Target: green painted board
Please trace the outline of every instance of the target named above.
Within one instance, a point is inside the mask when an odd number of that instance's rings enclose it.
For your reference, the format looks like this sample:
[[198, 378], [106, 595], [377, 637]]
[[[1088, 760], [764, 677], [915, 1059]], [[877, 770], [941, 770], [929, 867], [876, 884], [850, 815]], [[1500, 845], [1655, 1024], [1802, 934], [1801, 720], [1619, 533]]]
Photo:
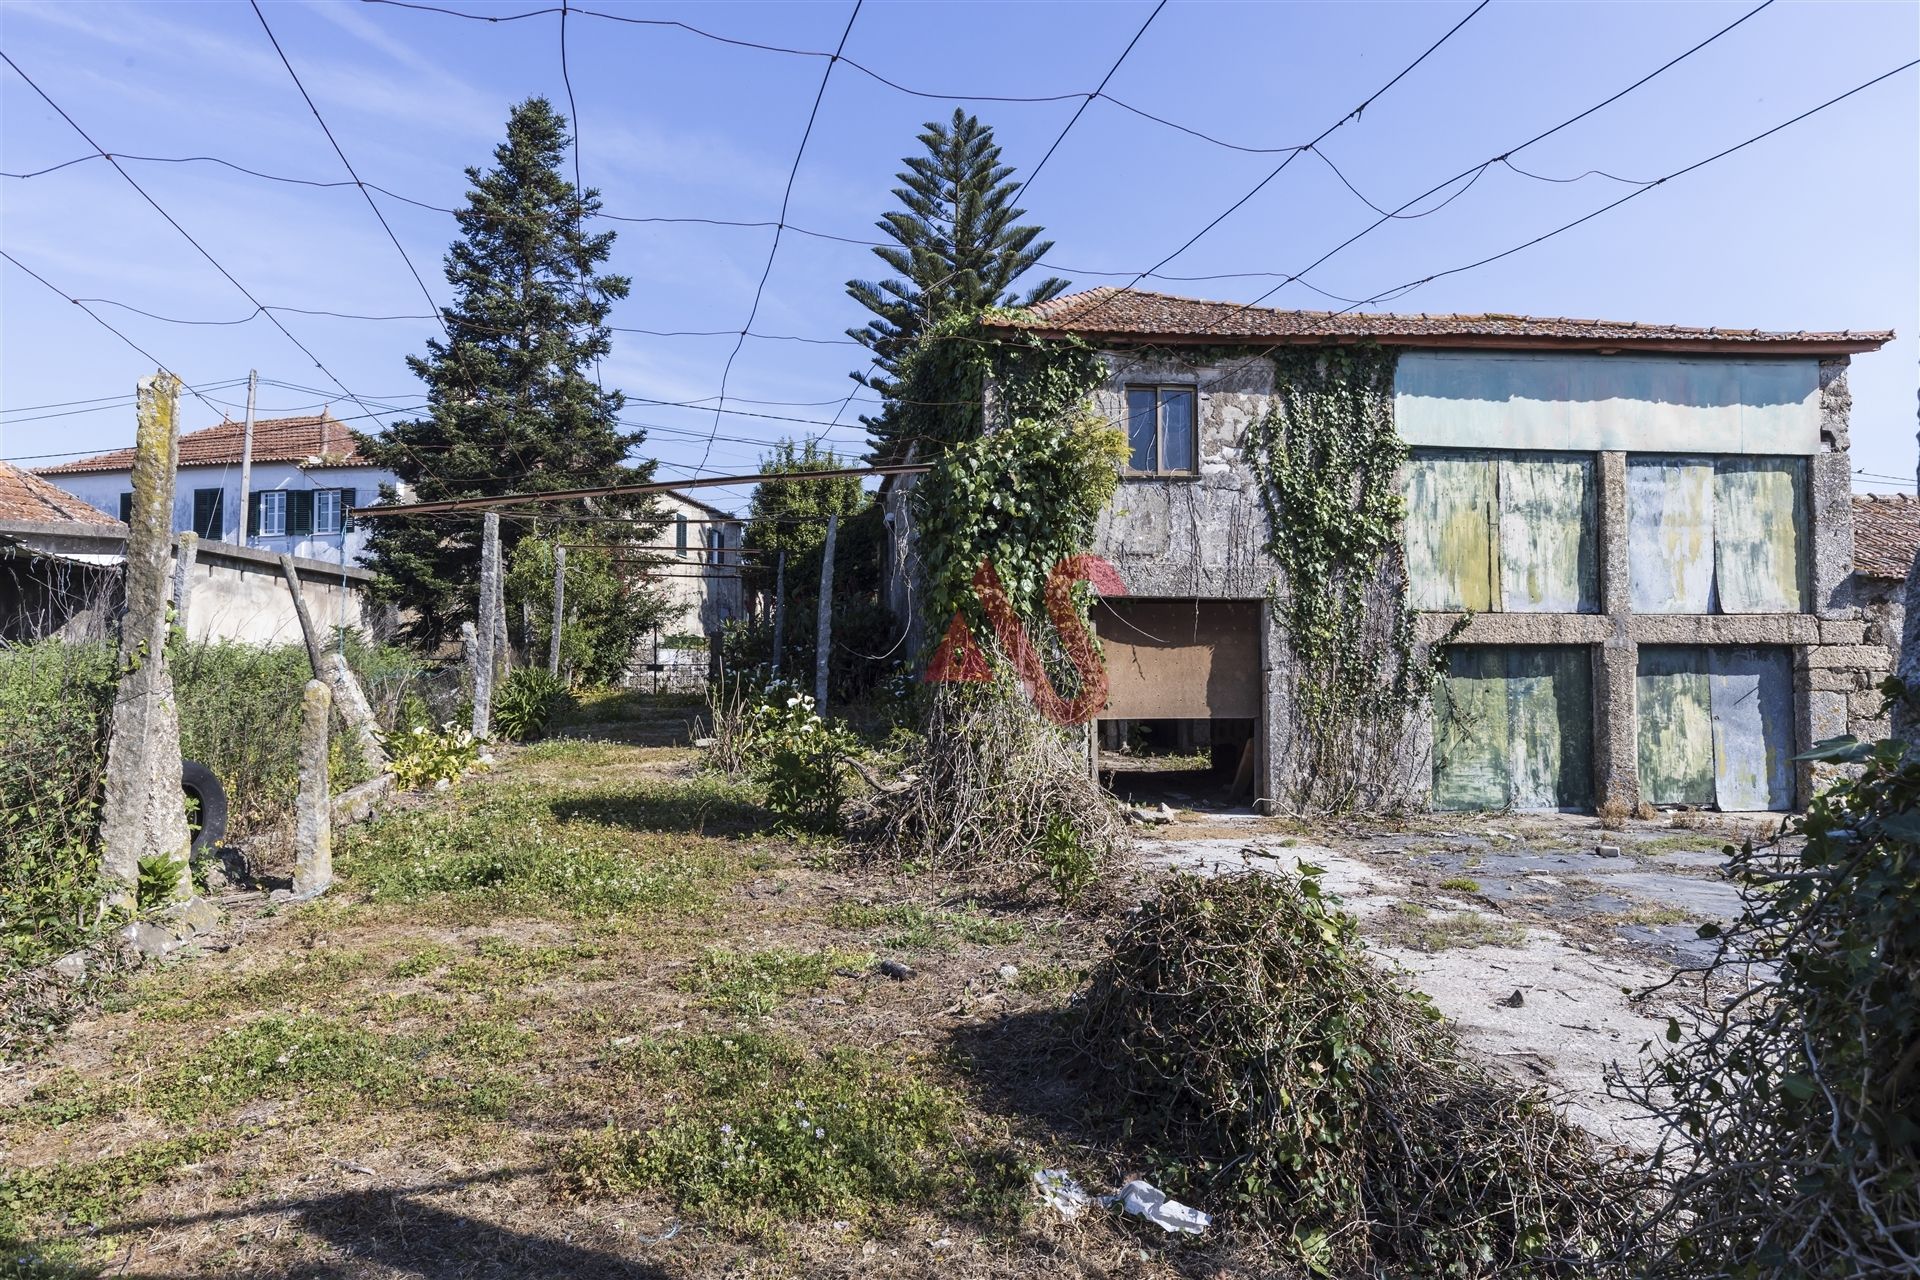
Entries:
[[1593, 804], [1591, 658], [1587, 649], [1571, 647], [1519, 647], [1507, 651], [1510, 750], [1511, 807], [1521, 810], [1588, 809]]
[[1800, 612], [1804, 597], [1800, 531], [1806, 528], [1804, 459], [1794, 458], [1724, 458], [1717, 460], [1714, 482], [1715, 585], [1719, 609], [1724, 613]]
[[1710, 686], [1705, 650], [1694, 647], [1643, 646], [1639, 651], [1636, 696], [1637, 705], [1639, 782], [1642, 798], [1652, 804], [1710, 805], [1715, 802], [1715, 765]]
[[1635, 612], [1708, 614], [1713, 608], [1714, 465], [1711, 459], [1654, 456], [1629, 458], [1627, 469], [1630, 601]]
[[1494, 536], [1498, 470], [1492, 457], [1482, 454], [1417, 455], [1408, 465], [1406, 537], [1409, 605], [1416, 610], [1489, 612], [1498, 594]]
[[1509, 803], [1509, 720], [1505, 651], [1487, 647], [1459, 646], [1448, 650], [1448, 670], [1435, 692], [1434, 809], [1504, 809]]
[[1597, 610], [1591, 457], [1522, 453], [1499, 461], [1499, 523], [1501, 606], [1505, 611], [1573, 613]]
[[1790, 651], [1782, 647], [1716, 647], [1706, 651], [1713, 738], [1716, 804], [1724, 811], [1734, 812], [1791, 809], [1794, 797], [1793, 750], [1794, 725]]

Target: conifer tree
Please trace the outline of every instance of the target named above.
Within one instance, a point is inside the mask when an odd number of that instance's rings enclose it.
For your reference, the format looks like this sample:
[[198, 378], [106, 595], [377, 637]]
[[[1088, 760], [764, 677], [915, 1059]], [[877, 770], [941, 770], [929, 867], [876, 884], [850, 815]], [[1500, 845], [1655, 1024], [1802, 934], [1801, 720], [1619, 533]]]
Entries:
[[[541, 97], [514, 106], [491, 169], [469, 168], [467, 204], [456, 215], [461, 233], [444, 260], [455, 300], [440, 311], [449, 340], [428, 339], [426, 356], [408, 356], [408, 366], [427, 386], [428, 416], [394, 423], [360, 443], [371, 461], [394, 472], [418, 501], [642, 482], [652, 476], [653, 463], [629, 464], [626, 457], [645, 434], [623, 430], [617, 420], [625, 398], [596, 384], [593, 363], [611, 350], [607, 321], [612, 303], [630, 292], [627, 277], [602, 273], [615, 233], [587, 234], [583, 223], [599, 209], [598, 191], [577, 192], [563, 170], [569, 144], [568, 121]], [[415, 638], [437, 642], [474, 616], [479, 560], [479, 519], [466, 520], [402, 519], [374, 522], [367, 553], [379, 596], [410, 611]], [[600, 506], [601, 513], [646, 514], [653, 507], [643, 502]], [[509, 520], [502, 529], [509, 553], [526, 528]]]
[[[876, 316], [863, 327], [846, 332], [874, 352], [874, 368], [853, 378], [889, 399], [898, 394], [899, 363], [928, 327], [949, 315], [974, 314], [993, 306], [1030, 306], [1061, 294], [1069, 282], [1051, 276], [1021, 293], [1011, 291], [1014, 283], [1053, 247], [1037, 225], [1018, 225], [1025, 211], [1011, 204], [1019, 184], [1009, 181], [1014, 167], [1002, 164], [991, 128], [958, 108], [949, 123], [928, 122], [919, 138], [927, 153], [903, 158], [906, 169], [897, 175], [903, 185], [893, 191], [903, 207], [882, 217], [875, 225], [898, 245], [878, 246], [873, 252], [898, 275], [881, 281], [852, 280], [847, 293]], [[879, 454], [888, 453], [886, 418], [866, 420], [879, 440]]]

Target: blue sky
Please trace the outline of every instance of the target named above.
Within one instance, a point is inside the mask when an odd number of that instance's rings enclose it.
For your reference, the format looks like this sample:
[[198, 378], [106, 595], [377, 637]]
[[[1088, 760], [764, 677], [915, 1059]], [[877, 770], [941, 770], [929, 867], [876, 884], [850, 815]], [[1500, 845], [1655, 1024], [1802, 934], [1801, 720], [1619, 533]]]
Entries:
[[[1787, 329], [1897, 328], [1897, 342], [1854, 363], [1854, 465], [1873, 474], [1912, 479], [1920, 292], [1920, 76], [1911, 71], [1527, 251], [1424, 286], [1378, 310], [1510, 312]], [[1498, 165], [1430, 216], [1395, 220], [1309, 274], [1311, 285], [1360, 299], [1526, 241], [1669, 173], [1785, 120], [1917, 55], [1920, 5], [1778, 2], [1640, 90], [1514, 158], [1543, 182]], [[576, 12], [566, 22], [584, 175], [616, 216], [773, 221], [826, 59], [762, 51]], [[165, 157], [213, 156], [273, 174], [335, 182], [347, 176], [246, 3], [0, 4], [0, 46], [110, 153]], [[1497, 0], [1321, 148], [1362, 196], [1388, 209], [1601, 100], [1735, 19], [1752, 4], [1543, 4]], [[268, 4], [273, 29], [361, 178], [428, 205], [458, 204], [466, 165], [486, 163], [511, 103], [541, 93], [565, 108], [558, 14], [488, 24], [382, 4]], [[1468, 12], [1472, 4], [1174, 4], [1156, 17], [1106, 89], [1128, 105], [1245, 147], [1302, 144], [1347, 113]], [[1121, 282], [1170, 253], [1272, 169], [1279, 157], [1228, 149], [1099, 100], [1089, 105], [1021, 201], [1057, 244], [1047, 259], [1079, 286]], [[357, 191], [269, 182], [211, 164], [125, 161], [131, 174], [263, 303], [314, 310], [418, 317], [426, 305], [400, 256]], [[1089, 93], [1146, 19], [1152, 4], [868, 4], [847, 36], [847, 57], [900, 84], [934, 93], [1027, 97]], [[102, 160], [0, 182], [0, 244], [63, 291], [187, 320], [238, 320], [251, 305]], [[131, 389], [148, 362], [15, 267], [0, 261], [0, 458], [120, 446], [132, 437]], [[955, 104], [896, 91], [843, 63], [834, 67], [791, 197], [791, 226], [868, 240], [919, 127]], [[747, 317], [772, 229], [620, 222], [613, 264], [635, 282], [613, 323], [634, 329], [738, 331]], [[1166, 267], [1169, 276], [1297, 271], [1377, 216], [1311, 153]], [[767, 442], [822, 428], [749, 413], [829, 420], [851, 389], [857, 346], [749, 338], [736, 362], [708, 467], [747, 472]], [[731, 338], [619, 334], [604, 370], [670, 478], [700, 464]], [[263, 388], [262, 412], [360, 411], [269, 323], [180, 326], [100, 303], [100, 314], [195, 385], [261, 376], [316, 391]], [[880, 267], [866, 248], [787, 232], [753, 326], [768, 335], [831, 340], [866, 318], [842, 287]], [[432, 320], [348, 320], [286, 312], [282, 323], [369, 406], [405, 408], [421, 401], [402, 360], [436, 330]], [[689, 5], [586, 0], [603, 14], [683, 21], [732, 38], [830, 53], [847, 25], [850, 3]], [[91, 150], [15, 73], [0, 66], [0, 170], [31, 172]], [[1024, 176], [1079, 102], [973, 102]], [[375, 195], [437, 301], [451, 217]], [[1188, 296], [1252, 299], [1271, 278], [1147, 282]], [[1271, 305], [1335, 307], [1304, 284], [1289, 284]], [[858, 400], [825, 439], [856, 453]], [[448, 0], [450, 7], [499, 16], [546, 6]], [[186, 426], [211, 425], [212, 410], [188, 400]], [[242, 392], [207, 391], [224, 408]]]

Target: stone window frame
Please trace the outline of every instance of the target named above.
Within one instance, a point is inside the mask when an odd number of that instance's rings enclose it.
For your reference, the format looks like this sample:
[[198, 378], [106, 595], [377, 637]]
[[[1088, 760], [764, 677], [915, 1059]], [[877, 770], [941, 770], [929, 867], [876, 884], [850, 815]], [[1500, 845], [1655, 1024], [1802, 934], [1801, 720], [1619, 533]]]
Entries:
[[[1200, 474], [1200, 438], [1201, 394], [1197, 381], [1177, 382], [1150, 380], [1128, 380], [1121, 385], [1121, 405], [1122, 421], [1130, 428], [1131, 419], [1130, 400], [1134, 391], [1155, 393], [1155, 468], [1138, 470], [1131, 465], [1131, 435], [1129, 429], [1129, 460], [1121, 469], [1123, 476], [1128, 478], [1167, 479], [1197, 478]], [[1190, 429], [1192, 466], [1184, 468], [1168, 468], [1158, 465], [1165, 457], [1165, 431], [1161, 395], [1168, 391], [1185, 392], [1193, 398]]]

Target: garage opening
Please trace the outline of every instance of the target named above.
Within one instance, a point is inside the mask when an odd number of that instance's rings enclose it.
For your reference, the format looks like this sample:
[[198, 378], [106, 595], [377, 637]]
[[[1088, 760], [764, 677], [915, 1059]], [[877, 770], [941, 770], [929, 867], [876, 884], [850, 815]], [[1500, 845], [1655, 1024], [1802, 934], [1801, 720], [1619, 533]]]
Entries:
[[1637, 677], [1638, 761], [1641, 798], [1656, 806], [1713, 807], [1725, 811], [1788, 810], [1794, 801], [1791, 653], [1784, 647], [1642, 646], [1639, 651]]
[[1260, 602], [1242, 600], [1122, 598], [1099, 601], [1094, 610], [1094, 624], [1104, 647], [1110, 697], [1097, 726], [1101, 781], [1131, 803], [1164, 803], [1193, 808], [1239, 807], [1251, 803], [1257, 788], [1261, 707]]

